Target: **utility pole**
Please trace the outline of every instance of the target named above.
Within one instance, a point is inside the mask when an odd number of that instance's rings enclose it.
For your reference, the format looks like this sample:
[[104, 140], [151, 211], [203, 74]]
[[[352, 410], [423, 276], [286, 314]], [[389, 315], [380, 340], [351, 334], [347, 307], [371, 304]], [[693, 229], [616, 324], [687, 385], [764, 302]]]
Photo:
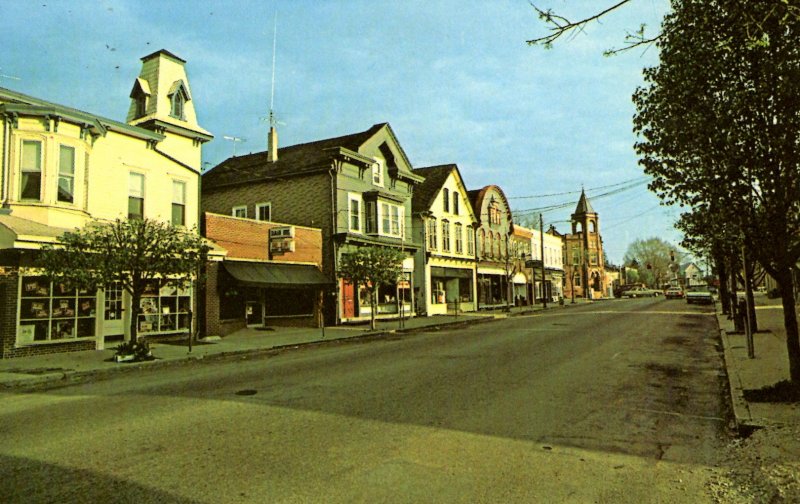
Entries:
[[544, 241], [543, 218], [542, 213], [539, 214], [540, 226], [540, 242], [541, 264], [542, 288], [543, 308], [546, 309], [547, 307], [547, 292], [545, 276], [545, 272]]

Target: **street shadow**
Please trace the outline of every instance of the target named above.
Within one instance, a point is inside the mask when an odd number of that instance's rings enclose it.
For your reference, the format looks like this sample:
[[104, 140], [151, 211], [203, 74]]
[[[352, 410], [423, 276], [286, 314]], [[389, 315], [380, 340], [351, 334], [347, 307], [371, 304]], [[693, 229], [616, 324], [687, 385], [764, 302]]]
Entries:
[[744, 399], [750, 402], [771, 403], [795, 403], [800, 402], [800, 386], [786, 380], [758, 389], [743, 390]]
[[26, 458], [0, 455], [0, 501], [7, 504], [26, 503], [55, 503], [59, 502], [82, 503], [119, 502], [126, 503], [194, 504], [199, 502], [135, 483], [85, 470], [64, 467]]

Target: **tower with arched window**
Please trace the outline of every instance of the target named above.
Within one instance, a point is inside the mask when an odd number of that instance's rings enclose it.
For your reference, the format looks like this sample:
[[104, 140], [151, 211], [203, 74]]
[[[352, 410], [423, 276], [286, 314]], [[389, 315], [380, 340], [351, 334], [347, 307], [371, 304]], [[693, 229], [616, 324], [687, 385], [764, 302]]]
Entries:
[[581, 297], [589, 299], [597, 299], [604, 296], [606, 292], [603, 247], [602, 237], [600, 233], [599, 216], [582, 190], [577, 206], [571, 217], [571, 233], [564, 236], [565, 269], [564, 290], [565, 297]]

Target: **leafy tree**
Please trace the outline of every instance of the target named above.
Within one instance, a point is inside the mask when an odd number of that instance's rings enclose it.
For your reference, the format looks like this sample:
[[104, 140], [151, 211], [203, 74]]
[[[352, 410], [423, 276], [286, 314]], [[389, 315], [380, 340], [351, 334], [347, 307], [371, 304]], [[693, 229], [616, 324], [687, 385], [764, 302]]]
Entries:
[[402, 277], [402, 262], [406, 254], [397, 249], [377, 246], [359, 247], [355, 252], [343, 254], [339, 264], [337, 275], [355, 285], [363, 285], [368, 292], [371, 309], [370, 329], [375, 329], [375, 315], [377, 304], [377, 299], [376, 295], [380, 286], [397, 282]]
[[736, 226], [746, 248], [779, 284], [783, 304], [791, 380], [800, 385], [800, 352], [792, 270], [800, 257], [800, 116], [800, 14], [796, 5], [783, 1], [743, 2], [738, 0], [672, 0], [673, 12], [665, 18], [659, 43], [661, 63], [645, 72], [646, 85], [633, 96], [636, 105], [635, 130], [643, 140], [635, 146], [647, 174], [655, 178], [649, 187], [665, 201], [713, 211]]
[[[674, 247], [660, 238], [654, 237], [644, 240], [637, 240], [630, 244], [624, 258], [625, 263], [629, 264], [634, 261], [638, 264], [638, 270], [641, 280], [649, 286], [653, 288], [661, 288], [666, 281], [670, 278], [672, 259], [672, 255], [676, 252]], [[676, 261], [680, 260], [676, 255]]]
[[140, 300], [148, 283], [157, 280], [179, 287], [186, 285], [195, 277], [203, 264], [209, 248], [195, 230], [188, 230], [155, 220], [118, 220], [112, 221], [92, 221], [82, 229], [62, 234], [57, 245], [44, 247], [37, 263], [51, 279], [74, 287], [95, 290], [117, 281], [131, 296], [130, 339], [137, 342], [137, 321], [140, 310]]

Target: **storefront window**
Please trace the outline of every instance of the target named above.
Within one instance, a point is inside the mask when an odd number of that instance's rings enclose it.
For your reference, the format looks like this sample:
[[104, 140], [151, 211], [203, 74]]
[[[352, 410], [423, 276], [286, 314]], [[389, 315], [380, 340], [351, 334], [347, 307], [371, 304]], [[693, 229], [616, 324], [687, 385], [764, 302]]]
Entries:
[[190, 327], [191, 315], [191, 289], [187, 287], [181, 288], [158, 281], [152, 281], [147, 286], [145, 292], [140, 301], [140, 313], [138, 317], [138, 330], [140, 334], [166, 332], [175, 332], [188, 331]]
[[22, 278], [18, 334], [20, 342], [33, 342], [95, 337], [96, 303], [96, 295], [88, 291], [69, 288], [62, 284], [53, 284], [43, 276], [27, 276]]

